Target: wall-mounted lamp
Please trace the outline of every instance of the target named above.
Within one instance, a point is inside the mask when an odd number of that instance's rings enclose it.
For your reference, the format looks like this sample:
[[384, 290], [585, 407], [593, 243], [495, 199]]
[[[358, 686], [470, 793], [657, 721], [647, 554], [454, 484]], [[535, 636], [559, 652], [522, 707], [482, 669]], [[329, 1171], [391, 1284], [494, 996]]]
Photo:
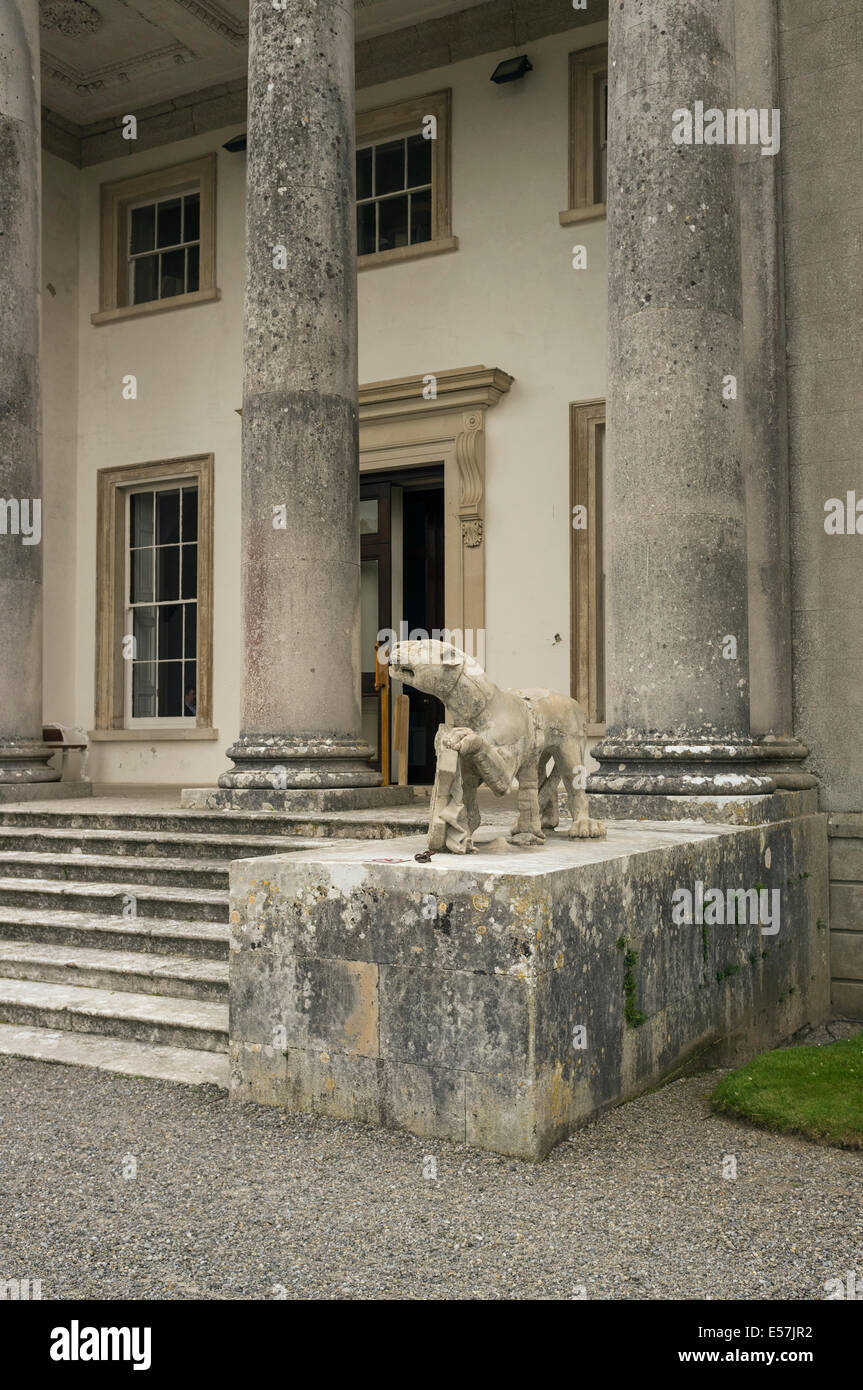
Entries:
[[223, 148], [231, 153], [242, 152], [247, 149], [247, 134], [243, 133], [224, 143]]
[[508, 83], [523, 78], [527, 72], [532, 70], [532, 65], [525, 54], [518, 57], [502, 61], [497, 67], [491, 77], [491, 81], [498, 84]]

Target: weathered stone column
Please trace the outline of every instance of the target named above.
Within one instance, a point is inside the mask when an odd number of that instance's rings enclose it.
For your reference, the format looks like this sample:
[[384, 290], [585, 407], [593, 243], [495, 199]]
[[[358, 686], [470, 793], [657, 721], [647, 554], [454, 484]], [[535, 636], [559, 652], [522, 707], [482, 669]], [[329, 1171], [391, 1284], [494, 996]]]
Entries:
[[[606, 482], [607, 736], [594, 754], [602, 765], [588, 788], [603, 793], [755, 793], [774, 789], [769, 767], [777, 753], [750, 737], [746, 516], [742, 456], [743, 341], [737, 152], [732, 143], [698, 143], [697, 102], [725, 113], [737, 105], [734, 57], [734, 0], [628, 0], [610, 7], [609, 42], [610, 85], [608, 206], [609, 294], [608, 469]], [[684, 109], [692, 115], [692, 143], [678, 143], [671, 137]]]
[[269, 0], [253, 0], [250, 9], [242, 512], [244, 672], [241, 736], [228, 753], [237, 766], [218, 779], [224, 788], [310, 788], [375, 786], [380, 782], [360, 733], [357, 310], [354, 192], [354, 6], [344, 0], [288, 0], [280, 10]]
[[59, 782], [60, 772], [45, 765], [55, 750], [42, 742], [42, 499], [39, 347], [40, 339], [40, 98], [38, 0], [0, 0], [0, 799], [27, 793], [40, 783]]
[[[753, 652], [751, 679], [751, 718], [753, 732], [788, 737], [792, 729], [792, 696], [790, 507], [784, 295], [781, 154], [765, 158], [757, 144], [737, 150], [741, 214], [741, 252], [744, 330], [743, 452], [748, 537], [750, 646]], [[735, 0], [735, 35], [739, 106], [771, 110], [779, 108], [778, 25], [775, 0]]]

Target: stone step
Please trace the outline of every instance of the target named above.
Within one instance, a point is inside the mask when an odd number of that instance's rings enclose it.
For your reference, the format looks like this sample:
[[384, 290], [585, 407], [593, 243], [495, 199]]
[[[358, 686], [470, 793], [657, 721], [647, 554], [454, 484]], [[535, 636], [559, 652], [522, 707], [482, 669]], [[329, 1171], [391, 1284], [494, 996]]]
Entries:
[[180, 956], [197, 960], [227, 962], [229, 950], [229, 926], [220, 922], [141, 917], [129, 918], [118, 915], [102, 916], [50, 907], [34, 908], [0, 905], [0, 942], [19, 942], [123, 952], [151, 953], [163, 956]]
[[142, 884], [105, 883], [47, 878], [23, 878], [0, 876], [0, 907], [39, 909], [48, 908], [93, 915], [123, 916], [124, 905], [137, 917], [227, 923], [229, 916], [228, 891], [178, 886], [153, 886]]
[[402, 835], [423, 833], [428, 827], [428, 805], [422, 802], [416, 807], [395, 807], [388, 810], [309, 813], [265, 811], [260, 812], [164, 809], [130, 811], [57, 808], [44, 804], [37, 807], [0, 807], [0, 827], [57, 828], [68, 830], [102, 830], [124, 833], [128, 832], [165, 833], [170, 835], [241, 836], [284, 838], [288, 837], [313, 838], [390, 839]]
[[35, 878], [117, 884], [177, 887], [189, 885], [195, 889], [222, 890], [227, 892], [229, 884], [229, 861], [168, 858], [149, 858], [143, 855], [124, 856], [107, 854], [7, 852], [0, 853], [0, 878]]
[[145, 1077], [194, 1085], [209, 1084], [227, 1090], [229, 1083], [229, 1061], [225, 1054], [100, 1036], [95, 1034], [67, 1032], [38, 1027], [28, 1027], [11, 1024], [0, 1024], [0, 1055], [33, 1059], [94, 1068], [136, 1077]]
[[0, 941], [0, 977], [64, 984], [107, 990], [131, 992], [202, 1001], [228, 1002], [228, 962], [167, 955], [44, 943]]
[[311, 847], [319, 841], [295, 836], [256, 836], [224, 833], [190, 834], [156, 830], [125, 830], [15, 825], [0, 827], [0, 853], [18, 859], [22, 853], [49, 854], [53, 857], [69, 854], [87, 854], [152, 858], [226, 860], [255, 857]]
[[98, 1035], [209, 1052], [228, 1052], [228, 1005], [224, 1004], [27, 980], [0, 978], [0, 1023]]

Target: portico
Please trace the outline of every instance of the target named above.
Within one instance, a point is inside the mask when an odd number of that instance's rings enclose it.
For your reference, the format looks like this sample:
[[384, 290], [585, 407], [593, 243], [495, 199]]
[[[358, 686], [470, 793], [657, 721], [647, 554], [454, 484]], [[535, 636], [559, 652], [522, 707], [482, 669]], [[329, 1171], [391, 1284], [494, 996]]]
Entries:
[[[610, 111], [609, 437], [604, 508], [627, 543], [606, 545], [608, 727], [590, 788], [597, 794], [757, 793], [779, 786], [812, 786], [812, 776], [793, 769], [806, 752], [790, 735], [788, 696], [773, 691], [769, 742], [752, 739], [750, 712], [749, 608], [752, 585], [743, 500], [759, 503], [745, 465], [745, 413], [722, 398], [722, 383], [729, 375], [743, 384], [744, 318], [742, 310], [741, 195], [733, 148], [681, 147], [670, 135], [662, 53], [636, 80], [613, 84]], [[359, 560], [356, 473], [358, 446], [357, 285], [354, 218], [355, 34], [352, 6], [287, 2], [284, 9], [256, 3], [250, 8], [241, 474], [242, 639], [240, 731], [218, 778], [222, 804], [253, 804], [257, 794], [342, 787], [374, 791], [379, 780], [362, 737], [359, 690]], [[481, 468], [469, 459], [478, 433], [465, 416], [457, 451], [462, 493], [449, 522], [447, 584], [464, 625], [484, 625], [487, 533]], [[730, 110], [735, 96], [732, 0], [726, 0], [716, 25], [684, 24], [674, 42], [674, 93]], [[38, 745], [40, 658], [34, 638], [3, 708], [15, 712], [5, 745], [7, 776], [24, 785], [54, 778]], [[26, 630], [38, 632], [38, 550], [6, 537], [1, 551], [26, 588]], [[624, 10], [609, 30], [615, 66], [629, 72], [645, 36], [644, 18]], [[29, 395], [17, 405], [30, 442], [28, 472], [9, 491], [36, 496], [38, 381], [32, 374]], [[32, 332], [39, 297], [32, 264], [27, 300], [4, 340], [23, 363], [27, 344], [11, 335]], [[9, 14], [28, 18], [30, 38], [19, 41], [19, 67], [33, 72], [39, 47], [34, 4], [10, 4]], [[31, 229], [37, 205], [38, 156], [33, 148], [18, 165]], [[668, 186], [667, 207], [645, 240], [651, 187]], [[698, 97], [704, 34], [712, 45], [712, 91]], [[787, 567], [787, 532], [777, 532], [770, 564]], [[479, 25], [482, 6], [463, 6]], [[772, 596], [787, 608], [787, 587]], [[789, 682], [787, 663], [775, 680]]]
[[[183, 1051], [232, 1051], [237, 1096], [387, 1123], [536, 1157], [588, 1114], [654, 1081], [704, 1047], [725, 1058], [780, 1037], [827, 1009], [826, 804], [848, 813], [841, 826], [842, 998], [857, 1000], [863, 980], [856, 752], [825, 725], [812, 685], [840, 667], [812, 620], [835, 559], [817, 549], [827, 537], [850, 592], [859, 581], [853, 535], [823, 530], [824, 503], [855, 488], [838, 419], [828, 427], [839, 460], [820, 499], [807, 459], [814, 429], [788, 425], [795, 406], [829, 387], [835, 418], [851, 410], [817, 333], [811, 362], [789, 376], [785, 353], [812, 309], [803, 252], [784, 249], [784, 178], [799, 179], [801, 135], [785, 111], [763, 147], [675, 141], [674, 111], [780, 109], [782, 84], [798, 80], [783, 0], [654, 0], [575, 11], [569, 0], [250, 0], [197, 4], [165, 3], [157, 22], [120, 0], [70, 0], [40, 12], [36, 0], [0, 0], [2, 50], [12, 77], [0, 89], [2, 209], [0, 325], [5, 531], [1, 536], [0, 798], [69, 794], [40, 739], [42, 719], [88, 730], [98, 783], [118, 791], [98, 812], [9, 811], [0, 913], [21, 949], [0, 976], [0, 1017], [52, 1028], [61, 1008], [26, 993], [33, 981], [195, 1003], [158, 1005], [162, 1042], [194, 1039]], [[427, 788], [383, 785], [361, 715], [364, 652], [359, 487], [397, 492], [436, 490], [437, 531], [404, 505], [414, 540], [398, 552], [439, 579], [447, 627], [482, 629], [489, 675], [500, 685], [605, 693], [589, 723], [592, 815], [610, 823], [601, 851], [552, 842], [519, 856], [489, 841], [473, 862], [419, 864]], [[731, 935], [708, 946], [670, 916], [671, 890], [702, 882], [723, 892], [785, 891], [777, 949]], [[36, 105], [41, 37], [47, 265], [37, 271], [40, 164]], [[175, 805], [122, 810], [125, 788], [170, 785]], [[127, 941], [162, 958], [150, 972], [103, 958]], [[75, 1020], [114, 1019], [112, 999], [75, 998]], [[122, 1025], [145, 1044], [146, 1007], [125, 1000]], [[599, 1052], [574, 1058], [570, 1034], [586, 1021]], [[818, 731], [821, 786], [806, 761], [809, 724]], [[46, 938], [90, 954], [45, 957]], [[395, 614], [397, 579], [387, 575], [379, 590]], [[40, 360], [46, 425], [40, 477]], [[44, 492], [40, 545], [31, 507]], [[490, 80], [517, 57], [515, 81]], [[800, 542], [811, 510], [817, 538]]]

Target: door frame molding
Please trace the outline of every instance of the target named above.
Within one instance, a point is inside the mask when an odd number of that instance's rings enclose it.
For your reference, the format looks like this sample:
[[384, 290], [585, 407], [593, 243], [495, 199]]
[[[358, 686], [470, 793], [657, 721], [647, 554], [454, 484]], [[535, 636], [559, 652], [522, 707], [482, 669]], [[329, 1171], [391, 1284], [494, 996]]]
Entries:
[[578, 505], [585, 507], [587, 527], [570, 530], [571, 695], [587, 712], [589, 735], [605, 736], [605, 647], [603, 535], [604, 479], [597, 465], [597, 432], [606, 427], [606, 400], [601, 398], [570, 404], [570, 515]]
[[370, 383], [359, 388], [360, 473], [444, 464], [445, 626], [451, 630], [482, 630], [485, 623], [485, 414], [510, 391], [514, 378], [500, 369], [476, 366]]

